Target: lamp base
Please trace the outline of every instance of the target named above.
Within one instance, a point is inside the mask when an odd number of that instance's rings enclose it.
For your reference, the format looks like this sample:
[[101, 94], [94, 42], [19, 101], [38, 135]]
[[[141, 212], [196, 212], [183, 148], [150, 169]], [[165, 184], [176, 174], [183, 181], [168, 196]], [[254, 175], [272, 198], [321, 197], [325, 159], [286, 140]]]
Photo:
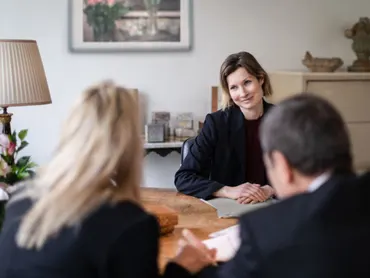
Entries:
[[13, 114], [7, 112], [7, 107], [1, 107], [3, 108], [3, 112], [4, 113], [0, 114], [0, 132], [4, 134], [11, 134], [11, 118]]

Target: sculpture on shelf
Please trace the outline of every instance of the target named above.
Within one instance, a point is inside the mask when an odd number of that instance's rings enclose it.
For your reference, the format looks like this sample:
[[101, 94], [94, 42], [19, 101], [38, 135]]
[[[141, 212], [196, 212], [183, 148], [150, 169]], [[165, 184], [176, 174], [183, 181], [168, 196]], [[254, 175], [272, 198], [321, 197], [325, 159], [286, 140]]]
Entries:
[[355, 72], [370, 72], [370, 59], [369, 61], [370, 53], [370, 19], [367, 17], [361, 17], [358, 22], [353, 25], [351, 29], [346, 29], [344, 33], [345, 37], [353, 40], [352, 49], [355, 53], [358, 58], [353, 62], [352, 66], [348, 66], [348, 71]]
[[338, 57], [326, 58], [317, 57], [313, 57], [309, 51], [306, 51], [305, 57], [302, 61], [303, 65], [304, 65], [313, 72], [333, 72], [335, 71], [343, 65], [343, 61], [342, 59]]

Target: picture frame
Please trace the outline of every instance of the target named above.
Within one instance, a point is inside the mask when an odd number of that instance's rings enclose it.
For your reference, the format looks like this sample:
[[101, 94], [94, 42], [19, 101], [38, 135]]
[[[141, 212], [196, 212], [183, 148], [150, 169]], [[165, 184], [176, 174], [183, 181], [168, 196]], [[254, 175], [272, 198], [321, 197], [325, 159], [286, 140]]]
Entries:
[[[114, 1], [104, 0], [93, 1], [87, 0], [69, 0], [69, 47], [72, 52], [80, 52], [141, 51], [190, 51], [192, 44], [192, 0], [161, 0], [157, 1], [137, 0], [118, 0]], [[88, 14], [86, 7], [96, 7], [89, 3], [95, 3], [100, 2], [107, 6], [109, 2], [119, 3], [129, 10], [122, 16], [114, 21], [114, 25], [108, 33], [108, 31], [100, 32], [109, 28], [102, 28], [94, 22], [94, 14]], [[154, 8], [148, 3], [159, 2]], [[107, 22], [104, 26], [108, 26]]]

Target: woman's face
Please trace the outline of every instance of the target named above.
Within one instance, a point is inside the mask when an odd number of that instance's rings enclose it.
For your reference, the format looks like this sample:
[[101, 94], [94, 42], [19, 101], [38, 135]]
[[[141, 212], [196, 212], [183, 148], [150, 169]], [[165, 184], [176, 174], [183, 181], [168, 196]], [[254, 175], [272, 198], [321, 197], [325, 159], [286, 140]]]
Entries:
[[241, 67], [235, 71], [228, 76], [227, 77], [228, 88], [231, 98], [235, 104], [241, 108], [241, 110], [250, 110], [261, 104], [263, 96], [262, 83], [263, 85], [263, 79], [259, 80], [254, 76], [249, 74], [245, 68]]

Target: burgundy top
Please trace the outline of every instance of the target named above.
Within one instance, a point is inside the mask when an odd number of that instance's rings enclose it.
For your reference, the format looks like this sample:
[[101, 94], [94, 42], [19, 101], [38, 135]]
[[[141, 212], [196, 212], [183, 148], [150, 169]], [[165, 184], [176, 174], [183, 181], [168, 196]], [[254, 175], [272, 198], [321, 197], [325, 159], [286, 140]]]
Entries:
[[260, 145], [259, 134], [259, 129], [261, 118], [255, 120], [246, 120], [245, 123], [246, 152], [246, 181], [252, 183], [260, 184], [262, 186], [267, 184], [267, 181], [263, 159], [262, 150]]

